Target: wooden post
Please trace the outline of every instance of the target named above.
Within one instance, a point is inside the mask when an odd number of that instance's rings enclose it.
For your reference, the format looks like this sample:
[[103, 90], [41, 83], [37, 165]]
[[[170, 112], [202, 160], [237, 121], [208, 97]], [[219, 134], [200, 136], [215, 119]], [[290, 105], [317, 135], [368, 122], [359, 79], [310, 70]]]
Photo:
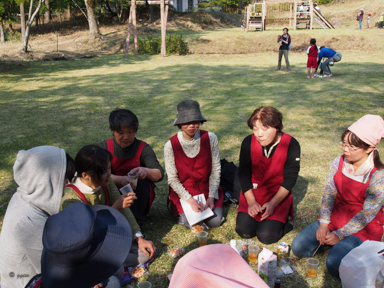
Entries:
[[161, 48], [161, 56], [164, 57], [166, 56], [166, 50], [165, 35], [166, 37], [165, 29], [166, 27], [164, 26], [165, 22], [164, 16], [165, 12], [165, 5], [164, 0], [161, 0], [160, 7], [161, 25], [161, 41], [162, 39]]
[[129, 47], [130, 37], [132, 22], [132, 10], [131, 8], [133, 7], [130, 7], [129, 17], [128, 24], [128, 31], [126, 39], [125, 56], [126, 59], [128, 57], [128, 53]]
[[250, 3], [246, 8], [246, 16], [247, 14], [246, 19], [246, 32], [248, 32], [249, 28], [250, 12], [251, 8], [250, 10]]
[[296, 30], [297, 18], [297, 0], [295, 0], [294, 7], [294, 30]]
[[137, 34], [137, 30], [136, 13], [136, 0], [132, 0], [131, 3], [132, 22], [133, 27], [134, 41], [134, 54], [137, 55], [138, 55], [138, 51]]
[[289, 19], [290, 17], [289, 22], [289, 26], [291, 29], [292, 25], [292, 4], [290, 4], [290, 8]]
[[314, 9], [313, 5], [312, 0], [309, 0], [310, 10], [310, 30], [312, 30], [313, 18], [313, 9]]
[[263, 1], [262, 10], [262, 31], [265, 31], [266, 27], [265, 23], [266, 13], [266, 2], [265, 0]]

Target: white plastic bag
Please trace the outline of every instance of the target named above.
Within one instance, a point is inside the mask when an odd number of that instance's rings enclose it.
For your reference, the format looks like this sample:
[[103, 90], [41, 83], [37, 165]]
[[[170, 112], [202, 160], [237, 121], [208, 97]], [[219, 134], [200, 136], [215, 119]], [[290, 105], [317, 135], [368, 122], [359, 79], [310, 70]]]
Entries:
[[379, 256], [378, 252], [384, 249], [384, 243], [376, 241], [366, 241], [358, 247], [350, 251], [342, 260], [339, 269], [340, 277], [342, 281], [342, 288], [375, 288], [375, 281], [378, 273], [384, 266], [383, 258]]

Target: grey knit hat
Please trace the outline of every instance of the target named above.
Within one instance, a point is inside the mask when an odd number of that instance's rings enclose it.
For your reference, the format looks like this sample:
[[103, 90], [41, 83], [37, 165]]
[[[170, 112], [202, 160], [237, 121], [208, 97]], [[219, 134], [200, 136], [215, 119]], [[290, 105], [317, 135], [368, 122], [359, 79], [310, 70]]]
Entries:
[[202, 115], [200, 110], [200, 106], [198, 102], [193, 100], [184, 100], [177, 105], [177, 116], [174, 122], [174, 126], [177, 125], [183, 124], [195, 121], [206, 122], [206, 118]]

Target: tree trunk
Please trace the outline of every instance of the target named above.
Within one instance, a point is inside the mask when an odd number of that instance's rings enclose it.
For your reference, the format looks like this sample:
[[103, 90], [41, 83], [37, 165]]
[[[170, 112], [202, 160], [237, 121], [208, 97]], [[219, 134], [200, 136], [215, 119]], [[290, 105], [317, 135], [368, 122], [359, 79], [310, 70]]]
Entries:
[[28, 52], [28, 45], [30, 30], [30, 28], [44, 1], [45, 0], [39, 0], [38, 4], [33, 14], [32, 15], [33, 2], [35, 1], [31, 0], [30, 1], [30, 7], [29, 11], [28, 20], [26, 27], [25, 33], [25, 37], [23, 45], [23, 49], [22, 49], [25, 53]]
[[136, 0], [132, 0], [131, 3], [132, 22], [133, 27], [134, 43], [134, 54], [137, 55], [138, 55], [138, 49], [137, 34], [137, 30], [136, 13]]
[[50, 2], [49, 0], [45, 0], [46, 11], [45, 12], [44, 17], [46, 22], [49, 23], [51, 17], [50, 12]]
[[3, 25], [3, 21], [1, 19], [0, 24], [0, 42], [3, 43], [5, 42], [4, 29]]
[[25, 36], [25, 29], [26, 31], [25, 22], [25, 17], [24, 4], [22, 1], [20, 4], [20, 13], [21, 25], [21, 29], [22, 41], [24, 44]]
[[149, 6], [150, 18], [150, 22], [152, 22], [150, 23], [155, 22], [154, 10], [154, 6], [152, 5]]
[[67, 7], [66, 14], [68, 16], [66, 16], [69, 21], [71, 17], [71, 8], [69, 4], [68, 5], [68, 9]]
[[242, 0], [239, 0], [238, 13], [238, 14], [242, 14]]
[[99, 28], [98, 28], [96, 16], [95, 11], [95, 0], [86, 0], [84, 1], [87, 9], [88, 21], [89, 25], [90, 35], [95, 36], [100, 34], [99, 32]]

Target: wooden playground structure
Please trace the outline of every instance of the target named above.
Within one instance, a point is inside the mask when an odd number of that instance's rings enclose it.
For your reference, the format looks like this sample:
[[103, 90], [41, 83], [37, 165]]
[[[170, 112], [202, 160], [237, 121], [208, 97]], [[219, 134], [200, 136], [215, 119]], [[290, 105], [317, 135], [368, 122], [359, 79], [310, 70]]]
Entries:
[[332, 24], [314, 8], [312, 0], [255, 0], [254, 4], [250, 4], [245, 8], [244, 17], [246, 25], [246, 31], [255, 30], [264, 31], [268, 25], [272, 27], [277, 24], [284, 25], [284, 27], [296, 29], [297, 25], [304, 24], [306, 29], [313, 29], [313, 20], [316, 20], [322, 28], [334, 29]]
[[168, 14], [169, 6], [169, 0], [153, 0], [141, 1], [131, 0], [130, 2], [129, 0], [130, 8], [128, 24], [128, 30], [126, 40], [125, 54], [125, 58], [129, 57], [128, 56], [129, 45], [132, 25], [133, 26], [134, 46], [134, 54], [138, 56], [137, 28], [136, 15], [136, 5], [160, 5], [161, 27], [161, 55], [162, 57], [166, 56], [166, 30]]

